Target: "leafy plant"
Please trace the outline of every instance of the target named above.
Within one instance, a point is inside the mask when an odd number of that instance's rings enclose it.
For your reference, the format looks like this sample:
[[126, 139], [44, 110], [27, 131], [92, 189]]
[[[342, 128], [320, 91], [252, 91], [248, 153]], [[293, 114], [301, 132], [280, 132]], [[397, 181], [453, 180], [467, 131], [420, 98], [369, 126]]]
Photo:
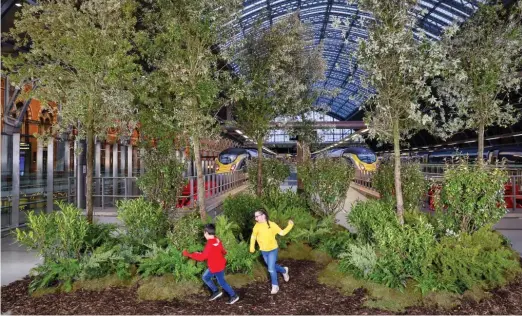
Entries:
[[30, 274], [33, 278], [28, 289], [31, 293], [38, 289], [45, 288], [54, 285], [58, 282], [63, 286], [65, 291], [68, 292], [72, 290], [72, 284], [75, 279], [77, 279], [81, 271], [81, 267], [77, 258], [60, 258], [55, 261], [53, 260], [49, 260], [38, 266], [32, 269]]
[[499, 221], [507, 211], [505, 207], [504, 196], [504, 185], [507, 181], [507, 175], [505, 171], [497, 168], [482, 168], [471, 165], [466, 161], [463, 161], [458, 164], [451, 166], [447, 165], [444, 175], [444, 181], [441, 189], [435, 194], [435, 207], [437, 214], [437, 219], [440, 224], [439, 228], [443, 233], [448, 232], [456, 233], [463, 232], [471, 233], [489, 224], [493, 224]]
[[113, 246], [106, 245], [98, 248], [90, 255], [83, 258], [81, 265], [82, 270], [80, 276], [81, 280], [100, 278], [115, 272], [119, 279], [124, 280], [131, 278], [131, 265], [136, 263], [140, 260], [140, 256], [134, 254], [134, 249], [130, 246], [118, 244]]
[[251, 194], [241, 193], [236, 195], [227, 197], [223, 203], [223, 215], [227, 216], [229, 219], [238, 224], [242, 240], [249, 240], [255, 221], [253, 217], [254, 211], [262, 206], [262, 201], [258, 197]]
[[[419, 164], [414, 162], [401, 162], [401, 168], [402, 188], [403, 192], [404, 206], [406, 211], [411, 210], [417, 210], [427, 189], [427, 183], [421, 171]], [[384, 199], [395, 199], [394, 159], [380, 160], [376, 173], [372, 178], [372, 182], [376, 189]]]
[[185, 183], [183, 172], [185, 168], [185, 164], [180, 160], [174, 147], [171, 142], [168, 146], [157, 146], [154, 148], [147, 148], [143, 157], [140, 157], [146, 166], [147, 172], [139, 177], [137, 184], [144, 194], [149, 200], [157, 202], [165, 210], [175, 209], [182, 187]]
[[[290, 175], [290, 167], [282, 161], [275, 159], [267, 159], [263, 160], [262, 167], [262, 175], [263, 179], [262, 184], [262, 193], [269, 195], [276, 191], [280, 191], [280, 186]], [[257, 192], [258, 180], [258, 158], [254, 158], [247, 162], [247, 166], [248, 178], [250, 186], [254, 192]]]
[[166, 274], [170, 274], [174, 275], [175, 280], [178, 281], [197, 280], [204, 268], [204, 264], [194, 262], [193, 260], [188, 261], [182, 256], [182, 252], [170, 246], [165, 249], [159, 247], [153, 244], [150, 249], [140, 261], [138, 272], [144, 277], [153, 276], [161, 276]]
[[335, 214], [342, 210], [350, 184], [354, 174], [354, 169], [341, 159], [334, 159], [318, 158], [314, 161], [308, 160], [298, 167], [298, 173], [303, 185], [303, 189], [311, 210], [320, 216], [327, 216]]
[[196, 212], [191, 212], [173, 222], [167, 236], [171, 245], [176, 249], [180, 250], [187, 249], [190, 251], [200, 249], [202, 244], [203, 246], [205, 242], [203, 234], [203, 228], [204, 226], [202, 221]]
[[123, 200], [118, 202], [118, 218], [124, 223], [125, 229], [125, 234], [122, 238], [129, 244], [138, 248], [144, 249], [144, 245], [164, 242], [168, 226], [167, 216], [161, 207], [154, 203], [146, 201], [142, 198], [137, 199]]
[[72, 258], [79, 259], [81, 255], [81, 250], [85, 248], [85, 241], [89, 228], [89, 224], [80, 210], [73, 205], [61, 202], [56, 202], [61, 211], [57, 212], [36, 214], [32, 211], [28, 213], [27, 230], [16, 229], [16, 237], [19, 242], [30, 249], [38, 251], [39, 255], [43, 257], [45, 261], [58, 261], [59, 259]]
[[373, 271], [377, 263], [377, 256], [374, 249], [371, 245], [367, 244], [363, 245], [358, 245], [352, 244], [348, 246], [350, 251], [341, 255], [341, 261], [340, 265], [341, 269], [346, 269], [345, 266], [351, 265], [359, 271], [358, 275], [367, 278]]
[[375, 242], [375, 234], [386, 226], [397, 227], [399, 223], [395, 215], [394, 205], [384, 200], [369, 200], [367, 201], [359, 202], [355, 205], [347, 216], [349, 223], [355, 227], [357, 231], [357, 238], [364, 243], [371, 243]]
[[338, 259], [342, 253], [347, 252], [348, 248], [354, 241], [354, 236], [347, 230], [330, 230], [331, 233], [321, 238], [318, 245], [318, 248], [325, 251], [333, 258]]
[[108, 223], [94, 223], [89, 226], [85, 238], [85, 242], [86, 250], [93, 250], [103, 245], [107, 245], [111, 246], [116, 244], [118, 241], [117, 237], [115, 237], [115, 233], [117, 229], [117, 225]]
[[436, 254], [433, 260], [433, 271], [437, 281], [437, 289], [454, 292], [461, 293], [476, 286], [484, 288], [491, 288], [503, 285], [508, 281], [513, 279], [522, 272], [519, 261], [518, 254], [504, 245], [504, 240], [498, 233], [491, 231], [491, 226], [486, 226], [471, 234], [463, 233], [458, 236], [451, 236], [443, 237], [441, 241], [436, 248]]

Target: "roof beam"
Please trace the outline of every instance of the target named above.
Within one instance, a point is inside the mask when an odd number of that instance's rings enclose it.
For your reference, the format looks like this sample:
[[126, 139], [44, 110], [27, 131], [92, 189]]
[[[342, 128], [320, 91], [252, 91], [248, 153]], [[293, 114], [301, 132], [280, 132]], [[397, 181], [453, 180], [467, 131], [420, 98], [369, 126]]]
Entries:
[[266, 0], [266, 5], [269, 17], [270, 22], [270, 26], [272, 26], [273, 23], [272, 10], [270, 3], [270, 1], [268, 0]]
[[324, 38], [326, 30], [330, 17], [331, 9], [333, 5], [333, 0], [328, 0], [327, 9], [326, 7], [325, 15], [325, 19], [321, 30], [320, 39], [320, 43]]
[[[362, 129], [366, 128], [366, 124], [362, 121], [332, 121], [328, 122], [313, 122], [314, 129], [333, 129], [331, 128], [340, 129]], [[304, 124], [301, 122], [288, 122], [284, 123], [280, 122], [272, 122], [270, 124], [271, 128], [285, 128], [298, 126]]]

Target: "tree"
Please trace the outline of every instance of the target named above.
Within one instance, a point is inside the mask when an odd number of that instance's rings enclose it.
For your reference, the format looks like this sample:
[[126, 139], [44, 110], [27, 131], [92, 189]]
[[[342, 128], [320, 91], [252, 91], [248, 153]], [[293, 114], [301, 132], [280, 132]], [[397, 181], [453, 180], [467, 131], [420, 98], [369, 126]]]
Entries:
[[137, 37], [139, 50], [149, 72], [148, 85], [152, 92], [163, 95], [161, 102], [151, 102], [149, 110], [153, 112], [157, 123], [172, 128], [172, 132], [181, 132], [189, 137], [194, 153], [197, 175], [198, 207], [202, 219], [206, 218], [205, 201], [205, 187], [200, 155], [201, 138], [211, 137], [217, 130], [215, 115], [221, 105], [220, 96], [223, 81], [227, 82], [228, 72], [221, 71], [217, 44], [230, 33], [225, 25], [230, 25], [239, 3], [237, 0], [204, 0], [200, 1], [184, 0], [146, 0], [143, 8], [142, 25], [143, 29]]
[[424, 33], [420, 32], [419, 40], [414, 39], [414, 28], [416, 19], [412, 12], [416, 5], [417, 0], [359, 0], [359, 5], [361, 9], [371, 12], [376, 20], [370, 22], [368, 39], [359, 41], [358, 59], [360, 67], [365, 70], [366, 75], [363, 79], [365, 84], [374, 88], [375, 93], [364, 106], [366, 113], [364, 120], [369, 129], [369, 135], [383, 142], [392, 142], [394, 146], [394, 158], [395, 194], [397, 206], [397, 215], [401, 225], [404, 221], [403, 216], [404, 209], [401, 182], [400, 163], [400, 140], [409, 138], [416, 131], [427, 128], [429, 123], [432, 119], [429, 112], [421, 106], [420, 99], [428, 97], [431, 92], [426, 83], [426, 79], [439, 74], [440, 50], [425, 39]]
[[13, 82], [19, 82], [19, 86], [23, 86], [24, 82], [35, 80], [39, 88], [26, 91], [25, 97], [31, 97], [41, 100], [44, 107], [48, 107], [48, 101], [60, 104], [60, 120], [56, 130], [74, 127], [78, 130], [78, 137], [87, 139], [87, 167], [86, 196], [87, 218], [92, 223], [93, 211], [92, 199], [94, 147], [94, 136], [103, 137], [111, 127], [126, 128], [133, 115], [132, 96], [129, 87], [140, 72], [132, 52], [132, 38], [136, 22], [135, 13], [136, 7], [134, 1], [106, 0], [95, 0], [82, 2], [62, 0], [62, 1], [39, 2], [38, 6], [24, 5], [8, 37], [15, 41], [17, 47], [29, 47], [28, 52], [19, 51], [17, 55], [4, 58], [2, 62]]
[[517, 122], [521, 114], [507, 101], [499, 98], [519, 89], [522, 79], [519, 72], [522, 66], [522, 24], [520, 18], [522, 11], [521, 1], [507, 9], [500, 0], [496, 5], [480, 5], [479, 10], [459, 28], [455, 25], [447, 31], [441, 43], [442, 49], [447, 55], [445, 62], [445, 77], [437, 82], [437, 91], [442, 98], [448, 110], [444, 110], [440, 101], [436, 103], [442, 109], [441, 122], [437, 131], [441, 136], [446, 137], [462, 129], [475, 129], [478, 135], [478, 164], [483, 166], [484, 140], [484, 131], [486, 127], [496, 124], [504, 127]]
[[294, 116], [307, 111], [311, 105], [310, 98], [305, 97], [311, 95], [311, 85], [324, 77], [324, 62], [320, 46], [308, 48], [311, 44], [310, 28], [302, 23], [297, 14], [292, 14], [268, 28], [262, 29], [258, 23], [246, 37], [240, 48], [240, 52], [237, 60], [240, 70], [241, 94], [234, 109], [237, 125], [248, 135], [256, 141], [259, 153], [257, 194], [262, 195], [262, 158], [263, 141], [270, 129], [270, 123], [280, 116]]

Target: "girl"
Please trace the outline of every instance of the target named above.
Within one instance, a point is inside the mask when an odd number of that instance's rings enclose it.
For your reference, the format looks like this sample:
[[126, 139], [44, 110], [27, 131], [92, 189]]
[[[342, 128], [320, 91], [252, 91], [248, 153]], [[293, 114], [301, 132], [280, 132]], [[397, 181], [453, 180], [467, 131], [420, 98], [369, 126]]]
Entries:
[[277, 273], [283, 274], [285, 282], [289, 281], [288, 267], [282, 267], [276, 264], [278, 253], [278, 245], [275, 237], [278, 234], [282, 236], [286, 235], [293, 227], [294, 224], [292, 220], [288, 220], [288, 226], [283, 230], [275, 223], [270, 221], [267, 213], [265, 209], [262, 208], [255, 211], [255, 217], [256, 223], [253, 229], [250, 244], [250, 252], [255, 253], [255, 242], [257, 241], [265, 262], [266, 263], [270, 274], [272, 286], [271, 294], [276, 294], [279, 290]]

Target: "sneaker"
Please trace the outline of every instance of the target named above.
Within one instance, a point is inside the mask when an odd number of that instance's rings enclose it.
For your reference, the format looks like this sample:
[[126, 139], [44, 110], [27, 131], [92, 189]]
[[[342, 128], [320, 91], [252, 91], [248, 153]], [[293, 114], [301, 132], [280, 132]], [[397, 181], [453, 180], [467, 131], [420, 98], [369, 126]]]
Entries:
[[231, 297], [227, 303], [225, 304], [233, 304], [239, 300], [239, 296], [238, 295], [234, 295], [236, 296]]
[[216, 291], [218, 292], [214, 292], [209, 299], [209, 301], [212, 301], [222, 296], [223, 293], [220, 291]]
[[279, 290], [279, 286], [275, 285], [272, 285], [271, 295], [272, 294], [277, 294]]
[[283, 277], [285, 282], [288, 282], [289, 280], [289, 269], [288, 267], [284, 267], [284, 268], [286, 271], [287, 272], [283, 273]]

